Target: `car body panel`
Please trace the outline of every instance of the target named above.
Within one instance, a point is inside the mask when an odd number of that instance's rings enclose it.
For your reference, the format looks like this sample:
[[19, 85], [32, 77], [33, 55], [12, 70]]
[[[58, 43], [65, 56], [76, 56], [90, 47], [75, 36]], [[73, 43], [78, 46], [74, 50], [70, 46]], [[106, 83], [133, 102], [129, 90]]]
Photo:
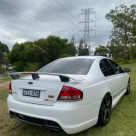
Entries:
[[[24, 80], [14, 80], [12, 81], [13, 97], [15, 100], [27, 102], [31, 103], [47, 105], [53, 106], [56, 101], [64, 84], [64, 82], [60, 82], [60, 81], [59, 77], [55, 77], [47, 76], [43, 78], [42, 77], [41, 75], [40, 78], [41, 79], [35, 80], [30, 79]], [[23, 96], [23, 89], [38, 90], [40, 90], [40, 98], [25, 96]], [[52, 95], [53, 97], [54, 98], [49, 98], [49, 95]], [[30, 82], [34, 83], [31, 85], [27, 84]]]
[[[115, 74], [114, 75], [105, 77], [100, 68], [99, 64], [102, 59], [109, 59], [105, 57], [95, 56], [91, 56], [89, 57], [71, 57], [74, 58], [81, 58], [94, 59], [93, 65], [91, 67], [87, 75], [74, 75], [66, 74], [67, 77], [71, 77], [68, 82], [61, 82], [60, 77], [59, 79], [59, 74], [55, 75], [39, 75], [40, 77], [39, 79], [33, 80], [31, 76], [26, 76], [16, 80], [12, 80], [13, 95], [9, 95], [7, 100], [8, 104], [8, 110], [25, 115], [41, 119], [50, 120], [57, 122], [66, 133], [71, 134], [77, 133], [90, 127], [96, 124], [98, 120], [99, 112], [102, 100], [107, 93], [109, 93], [111, 97], [112, 101], [112, 108], [115, 106], [127, 90], [127, 86], [129, 78], [129, 76], [127, 73]], [[61, 101], [57, 100], [63, 86], [67, 86], [75, 88], [83, 92], [83, 99], [79, 101]], [[31, 98], [22, 96], [22, 89], [27, 89], [42, 90], [42, 95], [39, 99], [35, 98]], [[48, 96], [53, 95], [55, 99], [49, 99]], [[31, 85], [27, 84], [30, 82], [34, 83]], [[69, 58], [63, 58], [64, 60]], [[79, 79], [85, 79], [83, 80], [78, 80]], [[76, 78], [77, 80], [72, 80]]]
[[[9, 95], [7, 100], [8, 102], [8, 107], [9, 111], [13, 111], [20, 114], [25, 115], [32, 117], [48, 120], [51, 120], [57, 122], [62, 128], [65, 132], [69, 134], [76, 133], [96, 124], [97, 122], [99, 109], [95, 107], [97, 107], [100, 106], [101, 102], [101, 100], [98, 101], [90, 104], [88, 104], [85, 106], [84, 106], [82, 101], [72, 102], [73, 103], [67, 102], [62, 102], [58, 101], [52, 106], [39, 105], [28, 103], [23, 102], [15, 100], [14, 100], [12, 95]], [[91, 114], [88, 114], [89, 113]]]

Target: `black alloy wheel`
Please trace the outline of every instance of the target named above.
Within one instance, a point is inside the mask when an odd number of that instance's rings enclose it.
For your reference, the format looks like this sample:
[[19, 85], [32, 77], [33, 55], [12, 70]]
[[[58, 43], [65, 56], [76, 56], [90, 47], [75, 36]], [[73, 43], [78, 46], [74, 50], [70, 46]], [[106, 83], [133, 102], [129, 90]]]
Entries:
[[110, 120], [111, 112], [111, 104], [112, 106], [111, 96], [108, 94], [106, 94], [105, 97], [104, 97], [102, 102], [101, 105], [99, 113], [98, 124], [104, 126], [108, 124]]
[[125, 95], [129, 95], [130, 93], [130, 81], [129, 81], [127, 86], [127, 90], [125, 94]]

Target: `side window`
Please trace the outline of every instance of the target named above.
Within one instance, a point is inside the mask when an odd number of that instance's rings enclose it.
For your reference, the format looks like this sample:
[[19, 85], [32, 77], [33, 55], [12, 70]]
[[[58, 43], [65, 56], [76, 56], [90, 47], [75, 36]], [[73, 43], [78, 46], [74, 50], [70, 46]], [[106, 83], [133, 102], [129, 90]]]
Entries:
[[103, 63], [103, 60], [101, 60], [100, 63], [100, 68], [102, 72], [104, 75], [104, 76], [108, 76], [108, 74]]
[[116, 74], [123, 73], [123, 71], [121, 67], [113, 61], [112, 60], [108, 60], [111, 64]]
[[115, 74], [113, 69], [110, 64], [106, 59], [101, 60], [103, 61], [103, 65], [104, 65], [106, 72], [107, 70], [107, 75], [105, 76], [110, 76]]

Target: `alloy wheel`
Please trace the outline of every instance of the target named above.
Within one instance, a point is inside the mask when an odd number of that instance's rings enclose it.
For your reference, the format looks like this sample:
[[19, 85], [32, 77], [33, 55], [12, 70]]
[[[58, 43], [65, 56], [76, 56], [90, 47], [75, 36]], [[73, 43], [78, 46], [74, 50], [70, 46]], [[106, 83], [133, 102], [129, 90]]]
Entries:
[[111, 100], [109, 95], [106, 95], [104, 99], [103, 106], [103, 119], [105, 123], [109, 121], [111, 113]]
[[130, 83], [129, 81], [127, 88], [128, 93], [130, 93]]

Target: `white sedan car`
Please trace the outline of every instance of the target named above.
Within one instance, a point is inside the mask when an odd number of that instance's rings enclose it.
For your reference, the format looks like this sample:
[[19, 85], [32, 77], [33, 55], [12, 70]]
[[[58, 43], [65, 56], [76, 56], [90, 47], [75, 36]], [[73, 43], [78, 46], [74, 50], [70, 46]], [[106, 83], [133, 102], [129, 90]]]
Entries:
[[[72, 57], [60, 59], [54, 61], [36, 72], [18, 72], [10, 74], [13, 79], [9, 86], [9, 95], [7, 100], [9, 113], [10, 117], [13, 117], [21, 121], [40, 126], [46, 126], [55, 131], [59, 131], [63, 130], [68, 134], [72, 134], [77, 133], [93, 126], [97, 124], [97, 123], [104, 126], [108, 124], [110, 119], [112, 109], [118, 102], [124, 94], [129, 95], [130, 91], [130, 76], [126, 73], [131, 71], [127, 68], [123, 70], [119, 65], [112, 60], [105, 57], [95, 56], [89, 56], [87, 57]], [[20, 74], [29, 74], [24, 77], [19, 77]]]

